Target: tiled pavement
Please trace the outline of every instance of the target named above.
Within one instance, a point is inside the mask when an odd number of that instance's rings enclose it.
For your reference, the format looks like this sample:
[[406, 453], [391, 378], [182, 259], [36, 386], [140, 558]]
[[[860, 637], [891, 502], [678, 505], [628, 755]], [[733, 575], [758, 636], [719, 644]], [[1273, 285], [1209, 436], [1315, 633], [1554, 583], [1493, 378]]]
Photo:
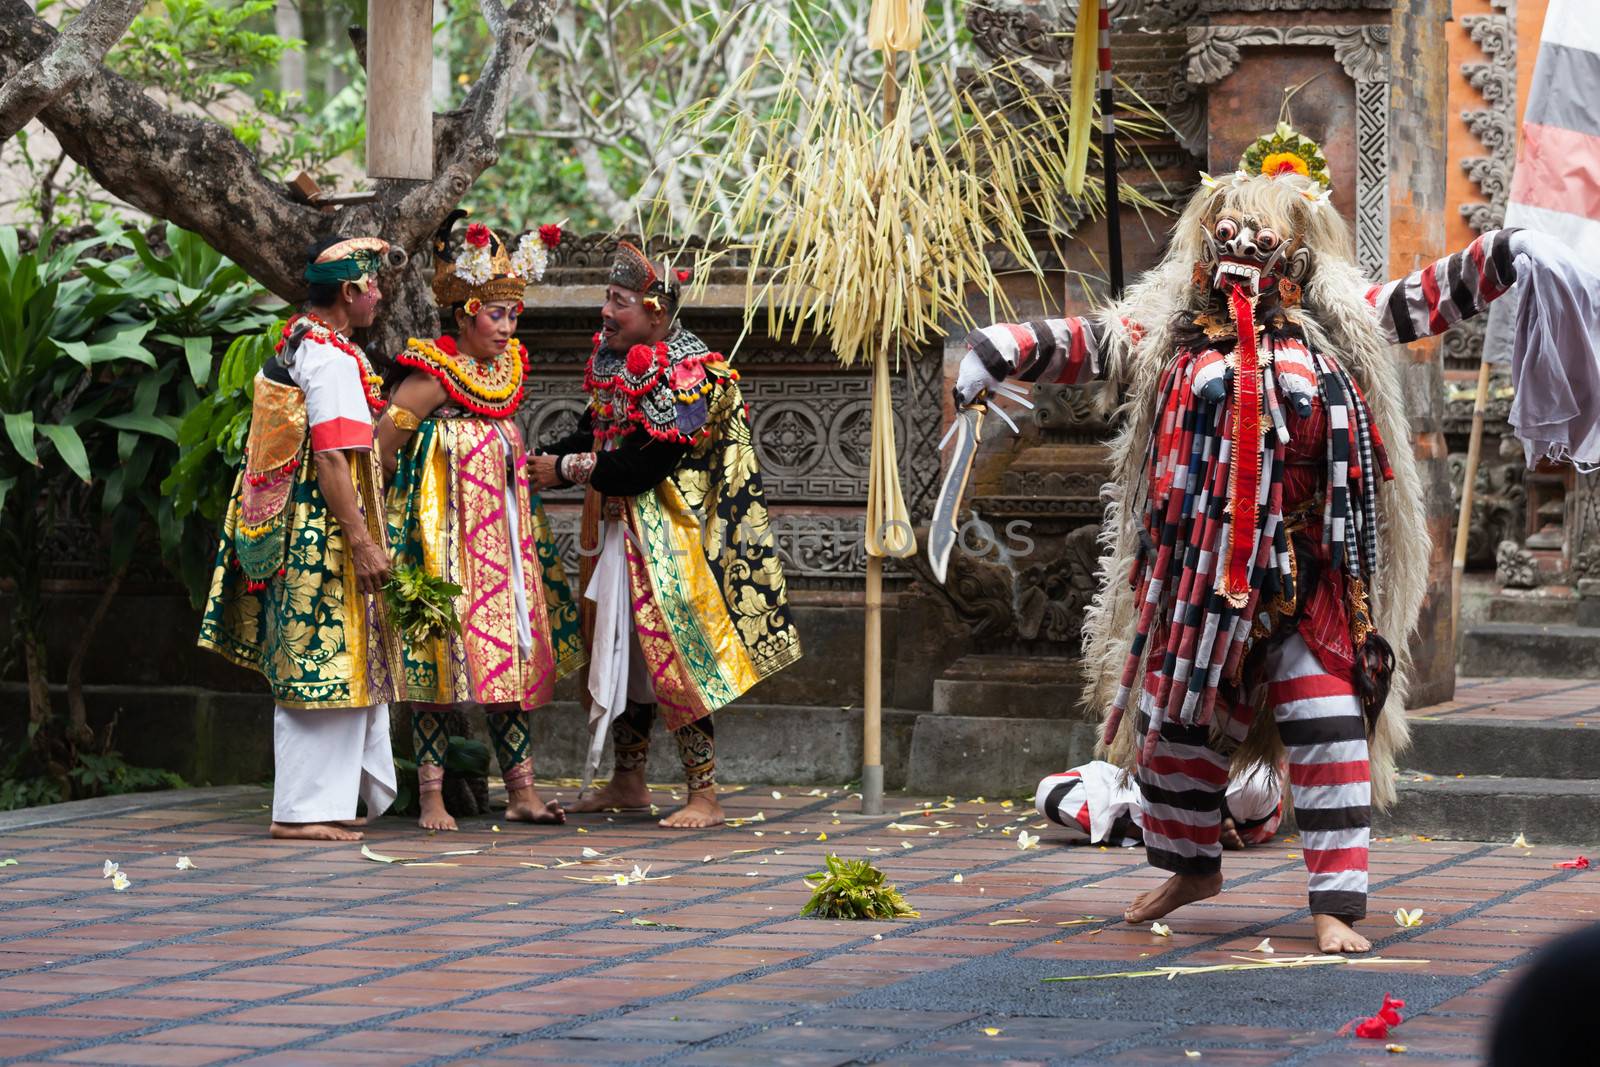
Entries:
[[1533, 720], [1600, 729], [1600, 680], [1590, 679], [1514, 677], [1457, 677], [1454, 700], [1413, 711], [1412, 718], [1461, 720]]
[[[1375, 843], [1372, 933], [1380, 955], [1427, 962], [1049, 984], [1040, 978], [1163, 964], [1227, 962], [1269, 936], [1279, 958], [1310, 951], [1303, 873], [1294, 839], [1227, 858], [1225, 895], [1174, 914], [1170, 938], [1107, 921], [1133, 893], [1156, 882], [1137, 852], [1063, 847], [1021, 807], [966, 800], [889, 824], [852, 819], [843, 793], [766, 787], [729, 793], [730, 813], [761, 820], [707, 832], [669, 833], [634, 815], [581, 817], [562, 829], [472, 823], [460, 834], [426, 837], [399, 820], [382, 820], [368, 836], [375, 851], [449, 866], [404, 866], [364, 860], [357, 847], [267, 841], [265, 793], [185, 802], [6, 831], [1, 838], [0, 917], [0, 1063], [182, 1064], [659, 1063], [794, 1065], [1030, 1063], [1291, 1065], [1474, 1064], [1494, 1005], [1519, 964], [1554, 934], [1600, 918], [1600, 871], [1561, 870], [1555, 850], [1408, 839]], [[899, 884], [923, 918], [895, 923], [841, 923], [796, 918], [808, 892], [800, 880], [830, 851], [873, 859]], [[1373, 1012], [1387, 990], [1407, 998], [1415, 1012], [1393, 1035], [1406, 1054], [1335, 1033], [1344, 1022]], [[629, 873], [638, 863], [654, 880], [622, 886], [573, 880]], [[118, 861], [132, 884], [119, 893], [101, 873], [104, 860]], [[1402, 931], [1390, 916], [1399, 907], [1424, 909], [1422, 925]], [[1039, 848], [1018, 849], [1015, 828], [1043, 834]], [[570, 867], [588, 847], [603, 858]]]

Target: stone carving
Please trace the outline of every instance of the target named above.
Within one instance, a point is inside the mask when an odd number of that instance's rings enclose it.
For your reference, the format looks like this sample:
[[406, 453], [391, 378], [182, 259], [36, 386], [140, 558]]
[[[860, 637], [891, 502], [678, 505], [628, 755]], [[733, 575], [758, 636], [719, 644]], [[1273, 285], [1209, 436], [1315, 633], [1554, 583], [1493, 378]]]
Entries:
[[1232, 73], [1240, 60], [1242, 48], [1266, 46], [1303, 46], [1332, 47], [1336, 59], [1354, 81], [1388, 81], [1390, 28], [1385, 25], [1312, 25], [1290, 26], [1223, 25], [1219, 26], [1193, 26], [1188, 29], [1187, 80], [1196, 85], [1212, 85]]
[[1567, 556], [1573, 583], [1591, 582], [1600, 578], [1600, 474], [1574, 474], [1573, 487], [1567, 494], [1567, 513], [1565, 523], [1567, 539]]
[[1521, 589], [1532, 589], [1540, 585], [1541, 577], [1537, 562], [1532, 552], [1522, 547], [1514, 540], [1502, 540], [1496, 548], [1496, 573], [1498, 582], [1506, 588]]
[[1387, 275], [1389, 178], [1388, 119], [1390, 28], [1384, 24], [1291, 26], [1222, 25], [1190, 27], [1187, 32], [1189, 47], [1186, 59], [1187, 80], [1198, 86], [1212, 85], [1229, 75], [1238, 65], [1244, 47], [1281, 46], [1331, 47], [1336, 60], [1355, 83], [1356, 109], [1356, 239], [1358, 264], [1369, 279], [1380, 280]]
[[[945, 584], [934, 581], [922, 554], [906, 562], [923, 578], [924, 586], [950, 606], [958, 618], [970, 629], [973, 640], [987, 648], [1041, 642], [1067, 645], [1074, 654], [1080, 645], [1085, 612], [1095, 592], [1097, 559], [1097, 526], [1079, 526], [1063, 539], [1059, 556], [1033, 563], [1013, 553], [1012, 544], [1003, 534], [984, 540], [971, 537], [953, 554]], [[963, 550], [987, 546], [988, 552]]]
[[[1468, 83], [1482, 95], [1486, 108], [1463, 111], [1461, 117], [1488, 154], [1462, 159], [1462, 166], [1485, 200], [1461, 205], [1460, 210], [1474, 229], [1481, 233], [1502, 225], [1515, 156], [1516, 92], [1516, 36], [1514, 14], [1464, 15], [1460, 21], [1489, 62], [1462, 64], [1461, 71]], [[1505, 10], [1513, 0], [1495, 0], [1495, 6]]]
[[[1495, 546], [1504, 540], [1521, 541], [1524, 532], [1526, 497], [1522, 479], [1522, 464], [1518, 462], [1494, 462], [1492, 452], [1481, 459], [1475, 480], [1467, 549], [1468, 566], [1487, 566], [1495, 560]], [[1459, 514], [1462, 484], [1465, 476], [1466, 454], [1452, 452], [1447, 459], [1451, 486], [1453, 512]]]

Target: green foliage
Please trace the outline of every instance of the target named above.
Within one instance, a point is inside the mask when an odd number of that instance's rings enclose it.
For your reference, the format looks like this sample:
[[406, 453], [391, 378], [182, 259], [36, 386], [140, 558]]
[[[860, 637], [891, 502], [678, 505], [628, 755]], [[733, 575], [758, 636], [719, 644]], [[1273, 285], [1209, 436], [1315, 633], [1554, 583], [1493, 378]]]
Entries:
[[[228, 346], [211, 387], [184, 416], [177, 430], [178, 458], [160, 485], [160, 493], [175, 522], [197, 527], [202, 534], [208, 532], [212, 540], [224, 516], [231, 495], [235, 474], [242, 462], [249, 427], [255, 374], [272, 354], [282, 327], [282, 320], [275, 320], [265, 331], [235, 337]], [[210, 559], [202, 551], [212, 541], [203, 541], [201, 554], [184, 552], [175, 564], [192, 595], [203, 595], [210, 573]]]
[[79, 752], [77, 764], [68, 772], [75, 785], [74, 794], [79, 797], [103, 796], [168, 789], [185, 788], [187, 784], [181, 776], [169, 771], [128, 765], [117, 750], [109, 749], [101, 753]]
[[392, 625], [411, 645], [460, 633], [461, 627], [455, 608], [455, 598], [462, 594], [462, 587], [434, 576], [418, 566], [400, 566], [392, 569], [391, 576], [384, 588]]
[[251, 29], [270, 20], [276, 0], [239, 0], [233, 3], [215, 3], [210, 0], [161, 0], [149, 13], [138, 16], [107, 61], [116, 70], [144, 84], [208, 111], [238, 90], [255, 85], [258, 71], [275, 66], [286, 50], [303, 48], [306, 43]]
[[[112, 447], [131, 458], [141, 442], [175, 439], [175, 427], [140, 401], [152, 389], [136, 385], [130, 368], [157, 369], [157, 360], [147, 339], [155, 323], [141, 319], [138, 299], [118, 286], [105, 287], [86, 273], [104, 265], [84, 258], [93, 247], [120, 243], [120, 236], [107, 232], [93, 239], [66, 244], [52, 253], [20, 251], [17, 231], [0, 228], [0, 418], [12, 448], [0, 450], [0, 576], [18, 583], [20, 610], [38, 615], [38, 571], [51, 525], [49, 510], [40, 506], [48, 486], [73, 479], [89, 484], [95, 472], [112, 474]], [[49, 233], [40, 247], [49, 248]]]
[[884, 874], [865, 860], [843, 860], [831, 853], [825, 857], [825, 869], [806, 877], [806, 883], [814, 892], [800, 915], [834, 919], [858, 919], [881, 920], [919, 917], [919, 913], [912, 908], [892, 884], [886, 883]]
[[[249, 381], [271, 350], [264, 329], [276, 322], [276, 314], [258, 306], [264, 294], [243, 271], [191, 233], [169, 224], [165, 231], [166, 254], [158, 254], [136, 230], [126, 236], [135, 253], [102, 266], [86, 265], [82, 273], [101, 289], [133, 301], [145, 328], [150, 370], [124, 382], [127, 410], [119, 429], [145, 429], [157, 438], [141, 440], [128, 432], [116, 437], [116, 462], [105, 471], [101, 508], [111, 519], [112, 568], [120, 567], [137, 547], [141, 523], [152, 520], [158, 533], [159, 549], [198, 603], [208, 583], [221, 507], [217, 497], [230, 489], [248, 421]], [[215, 419], [225, 419], [238, 447], [213, 451], [194, 447], [204, 440], [198, 425]], [[215, 354], [226, 345], [222, 361]]]

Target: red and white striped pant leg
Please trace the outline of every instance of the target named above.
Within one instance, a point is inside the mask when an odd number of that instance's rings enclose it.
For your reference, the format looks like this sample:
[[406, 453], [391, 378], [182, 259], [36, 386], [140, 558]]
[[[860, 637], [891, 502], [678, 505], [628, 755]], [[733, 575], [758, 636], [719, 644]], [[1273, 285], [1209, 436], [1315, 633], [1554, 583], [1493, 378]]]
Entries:
[[1268, 699], [1289, 759], [1289, 775], [1297, 824], [1307, 867], [1310, 911], [1352, 921], [1366, 916], [1371, 792], [1365, 719], [1350, 682], [1327, 674], [1298, 633], [1273, 650], [1268, 659]]
[[[1229, 759], [1215, 748], [1210, 726], [1190, 726], [1164, 721], [1150, 761], [1136, 766], [1136, 779], [1140, 788], [1145, 848], [1150, 865], [1178, 874], [1210, 874], [1221, 870], [1221, 808], [1228, 779]], [[1246, 706], [1235, 709], [1233, 716], [1222, 715], [1219, 697], [1219, 716], [1227, 733], [1236, 741], [1246, 733], [1253, 711]], [[1141, 693], [1139, 737], [1148, 733], [1151, 696]]]

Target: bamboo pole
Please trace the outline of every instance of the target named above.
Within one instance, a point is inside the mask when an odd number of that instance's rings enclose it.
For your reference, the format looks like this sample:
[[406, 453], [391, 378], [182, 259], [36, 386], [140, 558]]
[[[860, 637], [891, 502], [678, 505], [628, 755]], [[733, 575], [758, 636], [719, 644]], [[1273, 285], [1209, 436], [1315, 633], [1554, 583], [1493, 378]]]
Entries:
[[1459, 647], [1460, 625], [1460, 607], [1465, 563], [1470, 530], [1475, 481], [1480, 459], [1490, 376], [1490, 364], [1483, 360], [1479, 368], [1467, 457], [1461, 494], [1461, 501], [1454, 546], [1452, 571], [1451, 602], [1452, 635]]
[[[866, 560], [863, 710], [863, 748], [861, 786], [863, 815], [881, 815], [883, 811], [883, 772], [881, 751], [883, 558], [871, 549], [886, 540], [887, 532], [868, 529], [864, 531], [869, 549]], [[885, 67], [883, 81], [883, 124], [887, 129], [897, 113], [899, 92], [895, 66], [896, 52], [887, 48], [884, 52]], [[890, 384], [888, 378], [888, 352], [880, 352], [874, 368], [873, 383], [873, 415], [875, 423], [881, 414]], [[868, 476], [879, 480], [886, 473], [873, 467]], [[872, 508], [868, 508], [867, 523], [873, 522]]]

